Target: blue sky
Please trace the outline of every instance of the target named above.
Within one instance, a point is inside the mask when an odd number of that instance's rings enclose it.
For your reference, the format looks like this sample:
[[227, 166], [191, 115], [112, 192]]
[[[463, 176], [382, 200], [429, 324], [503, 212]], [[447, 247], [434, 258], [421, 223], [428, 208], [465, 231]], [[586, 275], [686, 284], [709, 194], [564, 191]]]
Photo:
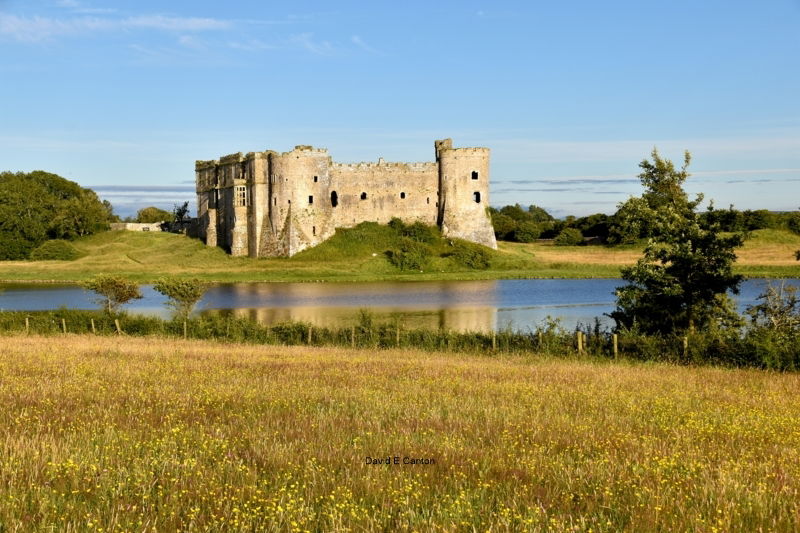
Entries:
[[0, 0], [0, 168], [11, 170], [45, 169], [94, 188], [125, 216], [145, 205], [168, 206], [193, 197], [193, 161], [239, 151], [287, 150], [299, 143], [327, 147], [336, 161], [377, 160], [432, 161], [434, 139], [452, 137], [456, 145], [492, 147], [491, 204], [539, 204], [557, 215], [613, 212], [618, 203], [641, 192], [636, 166], [656, 145], [665, 157], [680, 160], [685, 148], [693, 153], [689, 191], [702, 191], [720, 207], [798, 209], [800, 197], [800, 0], [725, 1], [493, 2], [318, 2], [208, 1]]

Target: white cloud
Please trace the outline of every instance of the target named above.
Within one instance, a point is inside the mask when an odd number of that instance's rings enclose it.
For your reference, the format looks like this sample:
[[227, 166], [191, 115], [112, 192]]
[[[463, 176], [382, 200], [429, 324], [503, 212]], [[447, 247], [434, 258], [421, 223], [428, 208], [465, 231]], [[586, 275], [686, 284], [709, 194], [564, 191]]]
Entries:
[[293, 44], [298, 45], [310, 52], [319, 55], [331, 55], [334, 51], [334, 49], [330, 42], [326, 41], [315, 41], [313, 37], [313, 33], [302, 33], [290, 37], [289, 41]]
[[273, 45], [268, 44], [258, 39], [252, 39], [245, 41], [233, 41], [227, 43], [229, 48], [246, 51], [256, 51], [263, 50], [276, 49], [277, 47]]
[[151, 15], [121, 18], [99, 17], [86, 16], [63, 19], [36, 16], [26, 17], [0, 13], [0, 36], [6, 36], [21, 42], [40, 42], [63, 36], [82, 35], [95, 32], [131, 29], [151, 29], [165, 31], [193, 31], [222, 30], [231, 27], [230, 21], [209, 18], [189, 17], [171, 17], [160, 15]]
[[361, 37], [357, 35], [353, 35], [351, 38], [351, 42], [360, 48], [370, 53], [375, 54], [380, 53], [376, 49], [368, 45]]

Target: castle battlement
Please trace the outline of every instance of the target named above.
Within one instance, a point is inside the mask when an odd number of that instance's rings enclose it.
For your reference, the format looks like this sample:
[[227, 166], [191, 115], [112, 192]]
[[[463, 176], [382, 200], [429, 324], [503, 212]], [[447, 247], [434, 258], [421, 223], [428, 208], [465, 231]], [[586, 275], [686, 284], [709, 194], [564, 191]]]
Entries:
[[436, 162], [388, 162], [381, 158], [376, 161], [352, 163], [333, 162], [326, 149], [302, 144], [287, 152], [267, 151], [229, 154], [216, 160], [197, 160], [195, 165], [198, 200], [198, 217], [206, 244], [226, 248], [231, 254], [255, 257], [291, 256], [332, 236], [338, 227], [351, 227], [365, 221], [386, 223], [395, 216], [410, 224], [419, 221], [440, 226], [445, 236], [463, 239], [496, 248], [494, 234], [486, 208], [489, 201], [489, 148], [453, 148], [451, 139], [435, 141]]

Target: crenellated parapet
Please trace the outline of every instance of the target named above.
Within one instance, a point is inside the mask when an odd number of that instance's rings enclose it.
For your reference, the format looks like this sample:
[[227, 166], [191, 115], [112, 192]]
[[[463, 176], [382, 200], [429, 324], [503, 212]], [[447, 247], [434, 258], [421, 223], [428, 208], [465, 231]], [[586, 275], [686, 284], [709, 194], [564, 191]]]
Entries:
[[351, 227], [363, 221], [387, 222], [395, 216], [407, 222], [421, 221], [427, 224], [440, 224], [444, 234], [496, 247], [486, 208], [488, 204], [489, 148], [453, 148], [451, 139], [435, 141], [436, 162], [388, 162], [381, 158], [376, 161], [352, 163], [335, 163], [326, 149], [301, 144], [286, 152], [268, 151], [229, 154], [216, 160], [195, 161], [198, 198], [198, 217], [208, 244], [222, 246], [234, 254], [254, 257], [289, 256], [325, 240], [334, 234], [337, 227]]

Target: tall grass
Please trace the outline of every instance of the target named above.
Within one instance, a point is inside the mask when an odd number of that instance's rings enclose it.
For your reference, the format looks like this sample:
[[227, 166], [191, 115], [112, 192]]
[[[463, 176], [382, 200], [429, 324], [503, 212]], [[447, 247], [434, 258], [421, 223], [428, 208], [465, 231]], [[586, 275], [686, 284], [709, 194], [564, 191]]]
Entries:
[[52, 335], [63, 334], [65, 324], [68, 333], [93, 333], [99, 335], [166, 336], [240, 343], [348, 347], [384, 349], [401, 347], [425, 350], [493, 354], [506, 352], [543, 354], [559, 357], [590, 357], [604, 359], [620, 358], [697, 365], [709, 364], [736, 367], [753, 367], [780, 370], [800, 370], [800, 336], [779, 339], [768, 328], [756, 327], [724, 332], [698, 332], [687, 335], [648, 336], [632, 332], [624, 332], [616, 336], [617, 352], [614, 351], [614, 335], [598, 323], [580, 325], [573, 331], [564, 330], [556, 320], [549, 319], [524, 331], [508, 329], [494, 332], [465, 332], [425, 328], [406, 328], [396, 318], [379, 324], [368, 310], [363, 310], [357, 323], [342, 327], [321, 327], [303, 322], [288, 322], [272, 325], [265, 325], [253, 319], [231, 315], [204, 315], [183, 321], [150, 316], [121, 314], [115, 317], [96, 311], [60, 309], [55, 311], [23, 312], [0, 312], [0, 334], [21, 333]]
[[[748, 370], [568, 361], [514, 356], [491, 358], [407, 350], [355, 350], [341, 348], [226, 345], [202, 341], [65, 334], [61, 336], [4, 336], [0, 349], [0, 531], [426, 531], [798, 531], [800, 520], [800, 376]], [[367, 464], [366, 458], [399, 457], [400, 465]], [[404, 457], [433, 460], [433, 464], [402, 464]]]

